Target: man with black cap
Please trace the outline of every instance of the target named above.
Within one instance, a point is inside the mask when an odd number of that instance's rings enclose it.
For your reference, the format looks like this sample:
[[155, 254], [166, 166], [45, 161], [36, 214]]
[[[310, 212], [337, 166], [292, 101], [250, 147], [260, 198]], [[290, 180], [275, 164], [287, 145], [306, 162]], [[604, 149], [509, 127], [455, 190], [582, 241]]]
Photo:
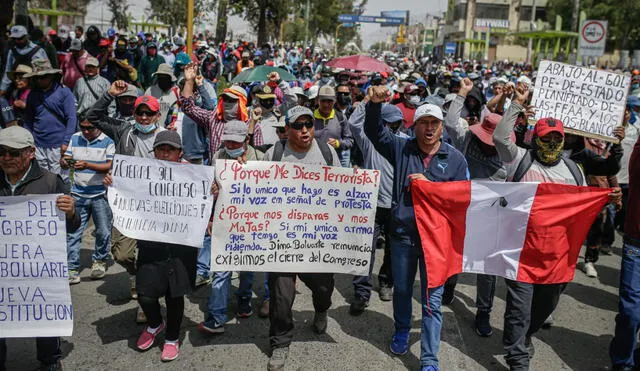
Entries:
[[[273, 371], [283, 370], [285, 365], [293, 335], [293, 329], [294, 325], [292, 307], [296, 292], [296, 276], [312, 290], [315, 314], [312, 326], [314, 332], [318, 334], [326, 333], [327, 326], [327, 312], [331, 305], [331, 298], [334, 288], [334, 275], [330, 273], [293, 273], [269, 272], [270, 308], [269, 316], [270, 320], [270, 342], [272, 353], [268, 366], [268, 370]], [[335, 150], [324, 141], [315, 139], [315, 131], [312, 111], [305, 107], [297, 106], [290, 109], [287, 113], [286, 121], [287, 140], [277, 143], [264, 154], [264, 161], [278, 161], [300, 163], [312, 165], [340, 166], [339, 159]]]
[[157, 71], [150, 75], [156, 79], [155, 83], [146, 90], [145, 95], [149, 95], [155, 97], [158, 101], [160, 105], [160, 115], [159, 125], [165, 127], [167, 115], [172, 106], [179, 100], [179, 89], [175, 86], [177, 79], [173, 73], [173, 69], [168, 64], [164, 63], [159, 65]]
[[[31, 133], [25, 129], [18, 126], [14, 126], [0, 131], [0, 196], [10, 196], [44, 194], [64, 194], [57, 197], [56, 206], [66, 214], [66, 233], [73, 233], [80, 226], [80, 215], [76, 211], [73, 199], [69, 194], [69, 189], [60, 176], [41, 168], [35, 160], [35, 142]], [[52, 371], [57, 370], [62, 370], [61, 360], [60, 337], [36, 337], [37, 357], [41, 364], [40, 370]], [[7, 346], [6, 339], [0, 338], [0, 370], [5, 370]]]
[[153, 76], [158, 70], [161, 64], [167, 63], [166, 62], [163, 56], [158, 54], [157, 45], [153, 42], [149, 42], [146, 46], [146, 54], [141, 60], [138, 66], [138, 73], [139, 81], [145, 89], [151, 86], [154, 82]]
[[69, 48], [69, 53], [66, 54], [62, 63], [61, 68], [63, 72], [63, 81], [64, 85], [73, 90], [78, 79], [82, 78], [86, 73], [85, 65], [87, 60], [91, 55], [82, 48], [82, 43], [80, 40], [74, 39]]
[[48, 58], [45, 50], [30, 41], [26, 28], [21, 25], [16, 25], [11, 28], [9, 37], [11, 38], [13, 45], [8, 52], [6, 58], [5, 68], [0, 86], [0, 96], [4, 96], [11, 86], [12, 82], [8, 75], [8, 72], [15, 71], [17, 66], [21, 64], [28, 66], [32, 66], [32, 60]]

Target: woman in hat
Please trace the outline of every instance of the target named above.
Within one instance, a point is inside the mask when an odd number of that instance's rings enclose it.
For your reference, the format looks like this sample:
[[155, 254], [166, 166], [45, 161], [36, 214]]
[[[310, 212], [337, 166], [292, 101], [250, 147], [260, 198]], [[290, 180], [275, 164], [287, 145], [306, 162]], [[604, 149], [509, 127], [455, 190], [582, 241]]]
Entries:
[[8, 76], [13, 83], [14, 87], [11, 92], [9, 98], [9, 102], [13, 108], [15, 117], [19, 124], [22, 125], [27, 99], [31, 90], [30, 91], [29, 78], [24, 76], [33, 72], [32, 67], [25, 65], [18, 65], [15, 70], [8, 72]]

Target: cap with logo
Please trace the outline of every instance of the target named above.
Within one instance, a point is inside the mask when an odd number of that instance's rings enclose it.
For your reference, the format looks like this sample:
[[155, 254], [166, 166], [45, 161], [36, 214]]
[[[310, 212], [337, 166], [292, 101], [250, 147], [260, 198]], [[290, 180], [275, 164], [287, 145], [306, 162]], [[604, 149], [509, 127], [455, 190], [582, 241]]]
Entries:
[[15, 149], [20, 149], [28, 147], [35, 147], [33, 135], [27, 130], [19, 126], [13, 126], [7, 128], [0, 131], [0, 146], [3, 146]]
[[415, 124], [419, 119], [423, 117], [430, 116], [434, 117], [443, 122], [443, 117], [442, 110], [437, 106], [433, 104], [425, 104], [418, 107], [415, 112], [414, 119], [413, 123]]
[[175, 131], [169, 130], [165, 130], [156, 134], [153, 146], [154, 149], [161, 145], [168, 145], [173, 147], [177, 149], [182, 149], [182, 145], [180, 135]]
[[158, 101], [155, 97], [148, 95], [144, 95], [142, 96], [137, 98], [135, 102], [134, 107], [136, 109], [141, 105], [146, 105], [150, 110], [154, 112], [158, 112], [160, 110], [160, 106]]
[[262, 99], [275, 99], [276, 97], [271, 87], [267, 85], [265, 85], [256, 93], [257, 98]]
[[79, 39], [73, 39], [70, 44], [69, 51], [78, 51], [82, 50], [82, 41]]
[[336, 94], [334, 88], [328, 85], [321, 86], [318, 92], [318, 96], [319, 100], [330, 100], [335, 101], [336, 99]]
[[536, 123], [534, 132], [537, 137], [542, 137], [553, 132], [558, 132], [564, 137], [565, 133], [562, 121], [554, 118], [540, 118]]
[[310, 119], [313, 119], [313, 113], [309, 108], [301, 106], [294, 106], [294, 107], [288, 110], [285, 122], [286, 124], [290, 124], [294, 122], [299, 118], [302, 116], [309, 116]]
[[11, 28], [10, 33], [10, 38], [21, 38], [27, 36], [27, 30], [24, 26], [20, 25], [16, 25]]
[[225, 123], [221, 140], [224, 141], [230, 141], [242, 143], [246, 140], [248, 133], [248, 126], [245, 122], [238, 120], [232, 120]]

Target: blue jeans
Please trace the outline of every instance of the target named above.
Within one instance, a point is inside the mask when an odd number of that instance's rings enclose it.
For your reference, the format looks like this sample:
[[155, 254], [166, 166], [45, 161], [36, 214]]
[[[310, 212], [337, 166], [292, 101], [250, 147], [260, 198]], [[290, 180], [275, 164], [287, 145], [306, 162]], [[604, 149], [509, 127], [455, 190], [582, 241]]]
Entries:
[[[208, 312], [206, 316], [206, 320], [214, 319], [217, 324], [223, 325], [228, 321], [227, 311], [230, 292], [232, 272], [213, 272], [212, 289], [211, 294], [208, 299]], [[240, 272], [240, 280], [239, 287], [236, 293], [238, 300], [250, 300], [252, 295], [253, 272]]]
[[640, 241], [633, 241], [638, 243], [631, 244], [626, 237], [623, 249], [620, 276], [618, 312], [616, 319], [615, 334], [610, 346], [609, 352], [611, 360], [613, 366], [626, 366], [630, 368], [634, 368], [634, 352], [636, 348], [638, 332], [640, 329]]
[[[264, 289], [263, 300], [268, 301], [270, 300], [270, 294], [268, 280], [269, 282], [269, 273], [265, 271], [264, 284]], [[250, 291], [253, 286], [253, 285], [255, 274], [254, 272], [245, 272], [245, 274], [246, 286], [250, 288], [249, 289]]]
[[438, 365], [437, 355], [439, 350], [440, 336], [442, 325], [442, 319], [441, 304], [444, 287], [440, 286], [436, 288], [429, 289], [427, 298], [427, 289], [426, 268], [419, 239], [395, 234], [391, 234], [391, 261], [394, 281], [393, 306], [395, 328], [397, 332], [409, 332], [412, 324], [412, 312], [413, 288], [417, 267], [420, 267], [422, 313], [421, 349], [421, 366]]
[[90, 216], [92, 217], [95, 227], [95, 249], [91, 259], [94, 261], [107, 261], [109, 254], [110, 241], [111, 235], [112, 213], [107, 200], [104, 195], [92, 198], [86, 198], [75, 195], [71, 195], [75, 199], [76, 212], [80, 213], [81, 221], [80, 227], [74, 232], [67, 235], [68, 257], [68, 270], [80, 270], [80, 252], [82, 235], [86, 228]]
[[211, 275], [210, 269], [211, 251], [211, 236], [206, 234], [204, 238], [203, 247], [198, 251], [197, 264], [197, 275], [207, 278]]

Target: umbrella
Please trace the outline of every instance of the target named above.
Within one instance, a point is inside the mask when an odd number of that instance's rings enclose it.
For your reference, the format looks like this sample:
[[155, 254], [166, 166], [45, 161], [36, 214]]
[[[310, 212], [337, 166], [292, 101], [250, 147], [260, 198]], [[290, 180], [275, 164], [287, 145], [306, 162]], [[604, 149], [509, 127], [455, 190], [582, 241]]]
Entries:
[[376, 72], [383, 73], [381, 72], [393, 73], [393, 69], [385, 63], [374, 58], [362, 55], [353, 55], [349, 56], [336, 58], [327, 63], [328, 66], [334, 68], [341, 68], [369, 72]]
[[251, 82], [264, 81], [268, 81], [268, 75], [273, 72], [278, 72], [282, 80], [287, 81], [295, 81], [296, 79], [294, 75], [287, 71], [281, 68], [263, 65], [245, 70], [232, 79], [231, 83]]

